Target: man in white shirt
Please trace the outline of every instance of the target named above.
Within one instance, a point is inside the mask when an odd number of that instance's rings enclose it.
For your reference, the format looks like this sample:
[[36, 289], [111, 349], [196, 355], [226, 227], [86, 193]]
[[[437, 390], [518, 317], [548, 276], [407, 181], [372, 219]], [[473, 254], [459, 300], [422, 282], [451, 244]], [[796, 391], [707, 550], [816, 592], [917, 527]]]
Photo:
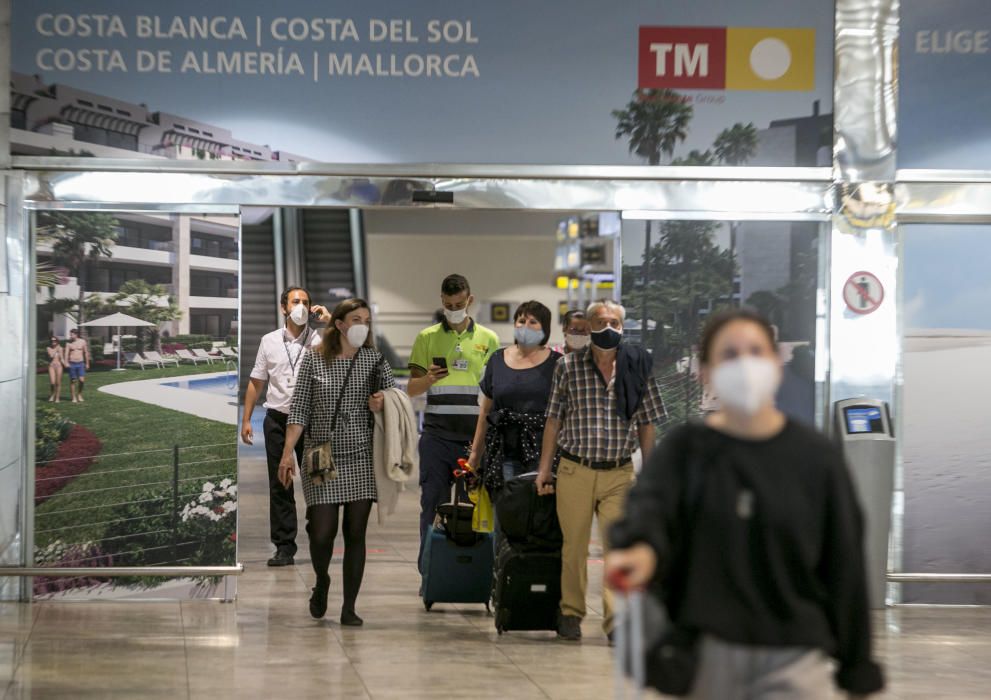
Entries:
[[[310, 313], [319, 314], [319, 321], [329, 322], [330, 314], [324, 307], [311, 304], [308, 292], [300, 287], [291, 287], [282, 293], [280, 301], [282, 313], [286, 316], [285, 326], [262, 337], [246, 393], [241, 430], [242, 441], [252, 445], [251, 418], [256, 402], [267, 381], [268, 389], [265, 404], [264, 435], [270, 486], [270, 535], [277, 552], [267, 562], [269, 566], [293, 566], [296, 550], [297, 520], [293, 486], [284, 487], [278, 479], [278, 468], [285, 442], [286, 425], [296, 379], [303, 355], [307, 350], [321, 344], [320, 331], [309, 326]], [[297, 462], [301, 462], [303, 441], [298, 442], [296, 452]]]

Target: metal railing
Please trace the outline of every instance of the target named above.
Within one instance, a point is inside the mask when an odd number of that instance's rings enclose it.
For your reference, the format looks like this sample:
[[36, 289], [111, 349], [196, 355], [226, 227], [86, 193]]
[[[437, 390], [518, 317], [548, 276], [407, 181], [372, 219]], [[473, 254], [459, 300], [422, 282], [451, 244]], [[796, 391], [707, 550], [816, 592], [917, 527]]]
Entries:
[[0, 566], [0, 577], [100, 578], [105, 577], [159, 577], [166, 578], [189, 577], [240, 576], [244, 571], [242, 563], [229, 566], [157, 566], [135, 567], [10, 567]]
[[[237, 443], [182, 445], [129, 452], [72, 456], [38, 463], [36, 483], [35, 559], [41, 561], [31, 566], [0, 566], [0, 576], [34, 576], [36, 595], [91, 585], [94, 579], [145, 577], [211, 577], [241, 574], [242, 568], [236, 559]], [[93, 460], [83, 473], [46, 475], [46, 468], [79, 459]], [[115, 483], [106, 486], [109, 475]]]
[[991, 582], [991, 574], [961, 573], [889, 573], [887, 576], [887, 581], [893, 583], [986, 583]]

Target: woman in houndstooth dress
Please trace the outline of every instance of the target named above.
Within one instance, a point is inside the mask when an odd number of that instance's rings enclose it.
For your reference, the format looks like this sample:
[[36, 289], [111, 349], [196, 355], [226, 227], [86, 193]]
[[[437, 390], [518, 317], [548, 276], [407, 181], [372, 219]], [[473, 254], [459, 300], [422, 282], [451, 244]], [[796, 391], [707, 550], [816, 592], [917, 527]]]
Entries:
[[[362, 581], [365, 562], [365, 534], [372, 504], [377, 498], [372, 455], [373, 411], [381, 411], [383, 402], [382, 390], [393, 388], [395, 384], [391, 369], [373, 345], [368, 304], [361, 299], [350, 299], [335, 307], [321, 346], [305, 354], [300, 367], [287, 424], [286, 446], [280, 464], [280, 480], [290, 483], [295, 469], [293, 447], [302, 437], [305, 450], [330, 440], [337, 477], [318, 484], [314, 483], [304, 468], [301, 475], [305, 500], [311, 559], [316, 575], [316, 583], [310, 601], [310, 611], [314, 618], [322, 618], [326, 611], [330, 579], [328, 570], [342, 513], [344, 537], [342, 625], [359, 626], [363, 621], [355, 614], [355, 603]], [[333, 418], [339, 402], [336, 425]]]

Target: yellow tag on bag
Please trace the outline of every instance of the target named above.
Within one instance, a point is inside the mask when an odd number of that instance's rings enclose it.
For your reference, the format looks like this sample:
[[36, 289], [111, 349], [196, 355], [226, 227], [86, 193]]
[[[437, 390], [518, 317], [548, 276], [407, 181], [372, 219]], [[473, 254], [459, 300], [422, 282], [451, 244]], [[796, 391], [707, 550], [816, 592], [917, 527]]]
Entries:
[[479, 488], [468, 491], [469, 498], [474, 504], [472, 520], [472, 530], [481, 533], [491, 533], [494, 529], [494, 509], [487, 489], [483, 486], [479, 486]]

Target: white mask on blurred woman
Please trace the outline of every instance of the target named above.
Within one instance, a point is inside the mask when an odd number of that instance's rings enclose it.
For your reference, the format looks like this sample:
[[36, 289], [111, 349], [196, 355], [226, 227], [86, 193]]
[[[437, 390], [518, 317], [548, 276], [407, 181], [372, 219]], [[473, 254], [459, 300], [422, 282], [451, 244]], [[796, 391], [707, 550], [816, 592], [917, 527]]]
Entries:
[[771, 359], [760, 357], [747, 356], [724, 362], [714, 369], [712, 375], [712, 386], [721, 405], [749, 416], [753, 416], [762, 408], [772, 401], [780, 385], [781, 377], [779, 365]]

